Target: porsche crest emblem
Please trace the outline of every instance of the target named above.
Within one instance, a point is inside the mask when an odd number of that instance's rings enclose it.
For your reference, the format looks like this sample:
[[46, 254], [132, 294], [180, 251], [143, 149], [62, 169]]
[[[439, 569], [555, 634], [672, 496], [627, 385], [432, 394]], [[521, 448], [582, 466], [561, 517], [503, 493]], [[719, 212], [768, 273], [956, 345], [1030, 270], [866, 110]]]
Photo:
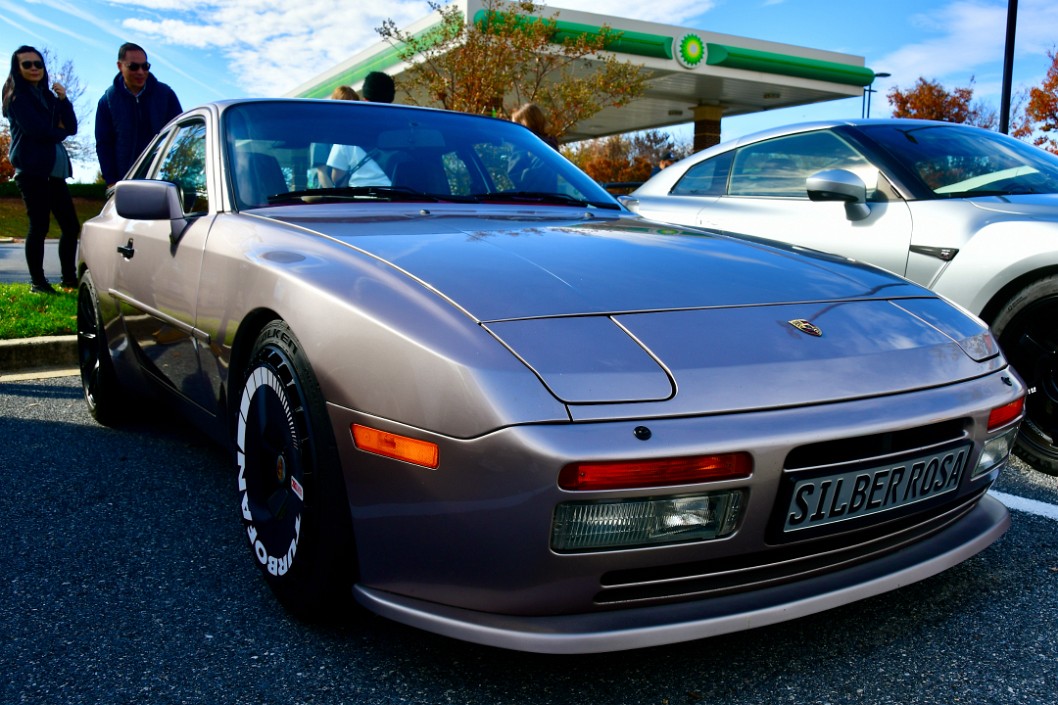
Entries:
[[807, 320], [803, 319], [795, 319], [788, 321], [788, 323], [806, 334], [816, 337], [820, 337], [823, 335], [822, 330]]

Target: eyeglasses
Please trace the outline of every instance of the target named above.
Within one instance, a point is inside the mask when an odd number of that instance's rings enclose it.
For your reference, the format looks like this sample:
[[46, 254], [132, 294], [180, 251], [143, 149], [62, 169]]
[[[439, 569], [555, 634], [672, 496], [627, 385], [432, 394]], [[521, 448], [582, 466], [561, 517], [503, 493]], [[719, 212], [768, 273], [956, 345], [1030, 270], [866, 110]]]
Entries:
[[27, 60], [21, 62], [21, 67], [27, 70], [34, 69], [43, 69], [45, 66], [42, 61], [33, 61]]
[[134, 62], [130, 62], [125, 64], [126, 68], [133, 72], [137, 72], [142, 68], [143, 71], [149, 71], [151, 67], [149, 62], [138, 63]]

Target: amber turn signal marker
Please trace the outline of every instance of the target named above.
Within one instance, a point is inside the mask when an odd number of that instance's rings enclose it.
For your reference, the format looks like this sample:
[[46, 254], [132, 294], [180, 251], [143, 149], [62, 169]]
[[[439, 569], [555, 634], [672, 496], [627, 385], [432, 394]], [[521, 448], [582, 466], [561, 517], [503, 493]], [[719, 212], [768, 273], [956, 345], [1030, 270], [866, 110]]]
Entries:
[[400, 460], [432, 469], [437, 469], [439, 462], [439, 449], [436, 444], [352, 423], [351, 430], [355, 445], [362, 450], [383, 456]]
[[752, 459], [748, 453], [731, 453], [727, 454], [651, 460], [573, 463], [563, 468], [559, 476], [559, 487], [568, 490], [594, 490], [625, 489], [706, 482], [744, 478], [750, 477], [752, 470]]

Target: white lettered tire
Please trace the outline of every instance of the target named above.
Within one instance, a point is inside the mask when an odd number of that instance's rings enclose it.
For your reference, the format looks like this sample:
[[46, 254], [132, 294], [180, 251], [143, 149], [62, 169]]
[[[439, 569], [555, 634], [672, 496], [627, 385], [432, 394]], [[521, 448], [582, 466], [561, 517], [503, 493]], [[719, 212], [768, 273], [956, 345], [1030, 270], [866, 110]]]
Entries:
[[351, 604], [350, 590], [356, 569], [348, 507], [336, 449], [318, 383], [296, 337], [284, 322], [274, 321], [264, 327], [255, 342], [239, 394], [234, 427], [240, 512], [252, 557], [270, 587], [290, 613], [312, 620], [327, 617]]

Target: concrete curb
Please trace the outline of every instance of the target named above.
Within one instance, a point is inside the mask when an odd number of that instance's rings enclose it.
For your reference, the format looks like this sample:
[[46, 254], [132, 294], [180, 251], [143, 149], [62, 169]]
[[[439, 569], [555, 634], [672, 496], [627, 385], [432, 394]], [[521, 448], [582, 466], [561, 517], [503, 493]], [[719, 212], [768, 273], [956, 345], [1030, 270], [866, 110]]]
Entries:
[[61, 368], [74, 368], [78, 367], [77, 342], [77, 335], [68, 335], [6, 340], [0, 340], [0, 373], [23, 372]]

